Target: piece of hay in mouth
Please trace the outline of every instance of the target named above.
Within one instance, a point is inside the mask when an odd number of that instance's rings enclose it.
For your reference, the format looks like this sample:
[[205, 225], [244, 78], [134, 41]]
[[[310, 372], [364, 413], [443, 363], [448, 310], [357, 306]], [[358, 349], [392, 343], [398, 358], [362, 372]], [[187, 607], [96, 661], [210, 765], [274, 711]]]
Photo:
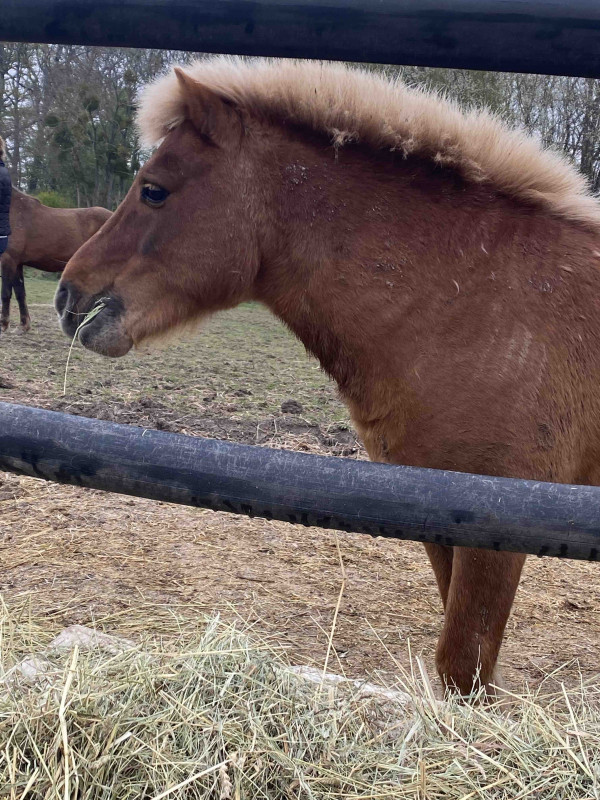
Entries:
[[67, 379], [68, 372], [72, 351], [81, 329], [93, 319], [95, 318], [106, 305], [103, 298], [97, 301], [91, 310], [85, 314], [83, 319], [74, 332], [68, 353], [65, 369], [63, 387], [63, 396], [66, 395]]

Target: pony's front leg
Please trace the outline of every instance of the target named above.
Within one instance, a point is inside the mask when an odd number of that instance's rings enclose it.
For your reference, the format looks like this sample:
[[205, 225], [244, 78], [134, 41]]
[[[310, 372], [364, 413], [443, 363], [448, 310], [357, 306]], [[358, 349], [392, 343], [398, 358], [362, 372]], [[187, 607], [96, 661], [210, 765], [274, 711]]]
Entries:
[[29, 332], [31, 325], [30, 317], [26, 301], [26, 295], [23, 271], [23, 266], [19, 265], [14, 283], [14, 290], [15, 296], [19, 304], [21, 325], [22, 332]]
[[447, 687], [466, 695], [482, 684], [493, 695], [491, 684], [497, 685], [495, 669], [504, 631], [512, 606], [525, 558], [522, 554], [489, 551], [456, 547], [453, 554], [451, 578], [446, 602], [444, 627], [437, 647], [436, 663], [440, 676]]
[[0, 317], [0, 331], [5, 332], [9, 326], [10, 308], [10, 302], [12, 294], [13, 280], [12, 271], [2, 264], [1, 275], [1, 299], [2, 305]]
[[448, 546], [429, 543], [424, 544], [430, 562], [433, 569], [438, 587], [442, 600], [444, 608], [446, 608], [452, 573], [453, 553], [454, 548]]

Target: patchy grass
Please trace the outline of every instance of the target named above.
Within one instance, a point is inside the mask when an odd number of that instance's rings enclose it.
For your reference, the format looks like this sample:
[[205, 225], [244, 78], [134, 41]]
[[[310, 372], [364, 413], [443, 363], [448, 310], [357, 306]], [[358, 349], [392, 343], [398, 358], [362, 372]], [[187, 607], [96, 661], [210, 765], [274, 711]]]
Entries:
[[[27, 302], [31, 304], [44, 304], [51, 305], [53, 302], [54, 294], [58, 285], [59, 275], [50, 273], [43, 273], [38, 270], [31, 268], [24, 268], [24, 275], [26, 286], [27, 298]], [[13, 304], [15, 309], [19, 309], [14, 297], [11, 306], [11, 311]]]

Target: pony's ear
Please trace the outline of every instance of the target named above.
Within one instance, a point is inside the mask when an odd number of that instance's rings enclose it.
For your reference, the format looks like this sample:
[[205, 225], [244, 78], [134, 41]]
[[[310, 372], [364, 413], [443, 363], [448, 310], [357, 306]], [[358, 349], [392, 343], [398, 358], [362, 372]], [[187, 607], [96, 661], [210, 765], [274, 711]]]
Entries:
[[176, 67], [174, 71], [178, 81], [180, 90], [186, 108], [186, 116], [198, 131], [216, 144], [223, 144], [232, 137], [236, 123], [236, 115], [228, 104], [214, 92], [191, 77], [181, 69]]

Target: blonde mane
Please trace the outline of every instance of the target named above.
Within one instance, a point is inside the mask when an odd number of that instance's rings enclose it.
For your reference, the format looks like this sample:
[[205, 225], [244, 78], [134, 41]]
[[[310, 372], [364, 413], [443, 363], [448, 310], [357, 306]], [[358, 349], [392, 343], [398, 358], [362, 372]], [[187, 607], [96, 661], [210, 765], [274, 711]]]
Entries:
[[[304, 126], [329, 135], [333, 144], [338, 147], [350, 141], [363, 143], [374, 148], [399, 151], [406, 156], [413, 154], [430, 158], [441, 165], [456, 168], [468, 180], [493, 184], [500, 192], [522, 200], [539, 204], [554, 213], [598, 229], [600, 225], [600, 204], [591, 194], [584, 178], [565, 158], [552, 151], [543, 149], [538, 141], [521, 131], [512, 129], [487, 111], [460, 109], [458, 105], [439, 96], [406, 86], [402, 81], [361, 69], [321, 62], [214, 57], [182, 67], [188, 74], [229, 101], [251, 113]], [[140, 99], [138, 122], [143, 141], [148, 146], [153, 146], [184, 119], [184, 106], [176, 77], [172, 71], [145, 88]]]

